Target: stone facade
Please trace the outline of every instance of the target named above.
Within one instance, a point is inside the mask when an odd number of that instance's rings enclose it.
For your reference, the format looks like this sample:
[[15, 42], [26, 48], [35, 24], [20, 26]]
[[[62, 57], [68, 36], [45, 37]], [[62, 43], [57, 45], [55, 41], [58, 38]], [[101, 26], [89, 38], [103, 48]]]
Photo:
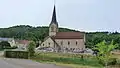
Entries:
[[55, 45], [53, 40], [49, 37], [39, 46], [42, 47], [49, 47], [54, 48], [54, 44]]
[[55, 39], [55, 40], [58, 44], [58, 46], [59, 44], [62, 49], [77, 50], [84, 50], [85, 48], [84, 40], [82, 39]]
[[54, 24], [50, 24], [49, 29], [49, 36], [55, 36], [56, 34], [57, 31], [58, 33], [58, 28], [56, 24], [52, 23]]

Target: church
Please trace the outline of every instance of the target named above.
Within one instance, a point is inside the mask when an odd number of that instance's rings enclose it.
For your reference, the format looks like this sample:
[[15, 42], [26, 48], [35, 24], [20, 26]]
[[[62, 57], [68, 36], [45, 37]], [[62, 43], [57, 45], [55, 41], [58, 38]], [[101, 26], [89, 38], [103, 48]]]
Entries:
[[71, 52], [83, 50], [85, 49], [85, 32], [59, 32], [59, 27], [56, 16], [56, 8], [54, 4], [54, 6], [53, 13], [51, 23], [49, 25], [49, 37], [48, 35], [40, 45], [38, 48], [51, 48], [54, 50], [52, 51], [59, 52]]

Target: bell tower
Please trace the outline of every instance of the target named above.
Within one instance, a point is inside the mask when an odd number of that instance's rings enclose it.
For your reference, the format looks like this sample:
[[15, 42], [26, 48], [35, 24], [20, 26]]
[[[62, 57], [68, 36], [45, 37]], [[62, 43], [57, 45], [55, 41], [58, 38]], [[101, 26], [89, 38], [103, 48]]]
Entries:
[[56, 9], [54, 4], [54, 6], [53, 13], [51, 22], [49, 26], [49, 36], [56, 36], [56, 34], [58, 31], [58, 23], [56, 17]]

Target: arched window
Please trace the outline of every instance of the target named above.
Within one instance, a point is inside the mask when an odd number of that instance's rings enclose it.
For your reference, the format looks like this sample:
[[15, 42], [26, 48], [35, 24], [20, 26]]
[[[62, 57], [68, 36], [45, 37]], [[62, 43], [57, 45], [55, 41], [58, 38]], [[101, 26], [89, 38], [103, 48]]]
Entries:
[[76, 42], [76, 46], [78, 44], [77, 40]]
[[68, 45], [70, 45], [70, 42], [68, 40]]

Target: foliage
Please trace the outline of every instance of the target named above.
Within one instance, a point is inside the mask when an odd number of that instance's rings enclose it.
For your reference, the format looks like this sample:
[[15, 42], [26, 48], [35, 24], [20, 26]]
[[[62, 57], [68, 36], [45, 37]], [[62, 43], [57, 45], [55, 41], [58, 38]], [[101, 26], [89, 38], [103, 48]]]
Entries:
[[[77, 54], [68, 54], [54, 53], [36, 53], [34, 57], [30, 58], [39, 62], [41, 61], [52, 62], [57, 62], [67, 64], [72, 64], [85, 65], [98, 67], [102, 67], [103, 66], [99, 64], [97, 60], [98, 59], [93, 58], [91, 55]], [[84, 58], [81, 58], [81, 56], [84, 56]], [[87, 56], [87, 57], [86, 58], [86, 56]], [[89, 58], [88, 59], [88, 57], [89, 57]]]
[[[112, 56], [111, 55], [111, 51], [117, 47], [117, 45], [113, 45], [113, 41], [109, 44], [108, 44], [104, 41], [102, 42], [97, 44], [95, 48], [96, 49], [99, 51], [97, 57], [100, 61], [101, 62], [105, 64], [106, 66], [106, 68], [109, 62], [110, 60], [111, 61]], [[116, 60], [113, 60], [114, 63]], [[112, 62], [110, 62], [110, 63], [111, 63]]]
[[86, 46], [87, 48], [91, 48], [91, 49], [95, 47], [95, 45], [105, 40], [107, 44], [108, 43], [109, 43], [113, 40], [114, 41], [113, 44], [118, 44], [118, 47], [115, 49], [120, 49], [120, 33], [116, 32], [111, 33], [113, 32], [109, 33], [111, 32], [88, 32], [90, 33], [86, 33]]
[[17, 51], [7, 50], [5, 51], [4, 52], [4, 56], [8, 58], [19, 58], [28, 59], [28, 52], [26, 51]]
[[35, 47], [36, 47], [34, 42], [30, 42], [30, 43], [27, 48], [28, 54], [29, 52], [29, 57], [34, 56], [35, 51]]
[[0, 49], [6, 49], [12, 47], [9, 45], [11, 44], [6, 41], [1, 41], [0, 44]]

